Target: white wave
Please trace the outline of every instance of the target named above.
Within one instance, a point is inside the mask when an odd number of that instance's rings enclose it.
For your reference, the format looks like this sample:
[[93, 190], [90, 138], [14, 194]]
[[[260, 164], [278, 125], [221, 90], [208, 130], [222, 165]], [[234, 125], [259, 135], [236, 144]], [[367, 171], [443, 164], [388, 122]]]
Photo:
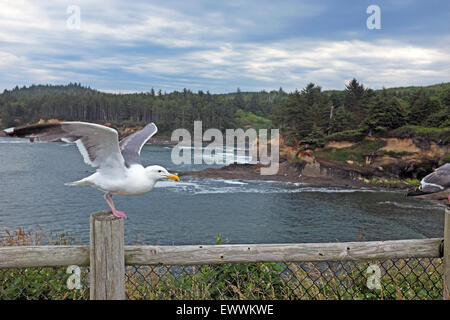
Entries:
[[250, 181], [260, 183], [264, 183], [279, 184], [283, 184], [297, 186], [303, 186], [308, 185], [308, 183], [300, 182], [281, 181], [277, 180], [244, 180], [246, 181]]
[[3, 144], [45, 144], [50, 142], [36, 140], [33, 142], [32, 142], [27, 138], [23, 138], [5, 137], [0, 137], [0, 143]]
[[268, 188], [236, 187], [211, 187], [211, 188], [199, 190], [194, 192], [196, 194], [202, 194], [235, 193], [263, 193], [267, 194], [286, 193], [301, 193], [305, 192], [328, 193], [345, 193], [368, 192], [373, 192], [368, 190], [362, 190], [340, 189], [318, 188], [298, 188], [294, 189], [273, 187], [275, 188]]
[[207, 155], [203, 154], [198, 156], [194, 154], [194, 160], [198, 160], [199, 159], [204, 162], [206, 163], [219, 164], [224, 164], [226, 165], [232, 163], [239, 163], [244, 164], [252, 162], [252, 157], [246, 156], [239, 156], [227, 154], [218, 153], [218, 154]]
[[247, 185], [248, 183], [242, 181], [236, 180], [223, 180], [224, 183], [236, 185]]
[[0, 144], [44, 144], [49, 142], [43, 141], [37, 141], [31, 142], [27, 139], [21, 139], [19, 140], [9, 140], [11, 141], [5, 140], [0, 140]]
[[184, 192], [196, 194], [217, 194], [240, 193], [264, 193], [268, 194], [285, 193], [346, 193], [369, 192], [377, 192], [376, 190], [368, 189], [355, 189], [336, 187], [312, 187], [300, 182], [289, 182], [269, 180], [249, 180], [233, 179], [211, 178], [202, 179], [196, 178], [191, 178], [188, 180], [177, 182], [164, 180], [157, 183], [155, 187], [162, 188], [171, 188], [167, 190], [178, 192]]
[[242, 185], [246, 185], [247, 183], [239, 181], [230, 180], [226, 180], [223, 182], [229, 184]]
[[366, 192], [377, 192], [376, 190], [368, 189], [347, 189], [343, 188], [323, 187], [304, 187], [306, 188], [301, 188], [302, 192], [314, 192], [333, 193], [347, 193]]
[[159, 188], [176, 187], [191, 187], [196, 188], [201, 187], [200, 184], [189, 182], [182, 182], [184, 181], [177, 182], [169, 180], [162, 180], [164, 181], [159, 181], [155, 184], [155, 188]]
[[239, 188], [227, 187], [224, 187], [220, 188], [213, 188], [196, 191], [193, 193], [197, 195], [200, 194], [219, 194], [238, 193], [259, 193], [263, 192], [265, 193], [269, 193], [269, 192], [256, 188]]
[[27, 140], [23, 140], [19, 141], [19, 140], [12, 141], [0, 140], [0, 144], [28, 144], [32, 143]]

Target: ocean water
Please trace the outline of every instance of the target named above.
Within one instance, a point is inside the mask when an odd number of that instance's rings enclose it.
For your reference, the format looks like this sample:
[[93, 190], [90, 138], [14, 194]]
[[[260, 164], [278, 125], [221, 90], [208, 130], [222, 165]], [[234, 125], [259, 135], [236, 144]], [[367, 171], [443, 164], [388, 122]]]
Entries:
[[[153, 191], [145, 195], [133, 197], [115, 196], [114, 200], [117, 208], [126, 212], [129, 218], [125, 223], [125, 240], [127, 244], [143, 243], [148, 244], [214, 244], [220, 232], [224, 243], [281, 243], [355, 241], [359, 239], [370, 240], [384, 240], [438, 237], [443, 235], [443, 207], [418, 199], [406, 198], [404, 192], [381, 190], [355, 189], [280, 182], [275, 181], [207, 179], [182, 177], [182, 182], [165, 181], [159, 182]], [[30, 143], [26, 140], [0, 138], [0, 233], [22, 227], [28, 230], [41, 230], [47, 233], [67, 233], [72, 236], [81, 238], [84, 243], [89, 242], [89, 217], [91, 213], [108, 208], [101, 192], [91, 187], [67, 187], [63, 183], [81, 179], [95, 171], [83, 163], [81, 156], [74, 145], [58, 143]], [[142, 151], [143, 165], [158, 164], [164, 166], [170, 171], [198, 170], [221, 165], [174, 165], [171, 161], [171, 147], [147, 144]]]

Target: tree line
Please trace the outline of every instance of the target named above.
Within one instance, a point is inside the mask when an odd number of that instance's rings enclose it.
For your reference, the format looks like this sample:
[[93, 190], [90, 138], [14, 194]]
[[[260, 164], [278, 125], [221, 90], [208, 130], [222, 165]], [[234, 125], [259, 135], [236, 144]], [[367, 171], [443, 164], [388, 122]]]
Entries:
[[221, 130], [239, 127], [272, 127], [279, 128], [289, 144], [304, 143], [319, 146], [329, 137], [344, 133], [356, 136], [381, 135], [391, 130], [405, 126], [417, 126], [439, 128], [450, 128], [450, 83], [424, 87], [395, 88], [378, 90], [369, 89], [353, 78], [346, 86], [344, 90], [335, 90], [323, 91], [320, 86], [310, 83], [304, 89], [286, 93], [282, 88], [273, 91], [247, 92], [238, 91], [227, 94], [212, 94], [208, 91], [193, 92], [187, 89], [166, 93], [160, 90], [131, 94], [114, 94], [101, 92], [75, 83], [57, 86], [51, 85], [35, 85], [4, 91], [0, 96], [0, 109], [1, 127], [7, 127], [36, 122], [42, 119], [78, 120], [124, 126], [142, 125], [151, 121], [157, 122], [161, 134], [168, 134], [176, 128], [192, 129], [194, 120], [202, 120], [204, 128], [217, 128]]
[[2, 127], [7, 127], [36, 122], [42, 119], [78, 120], [103, 123], [108, 122], [118, 125], [130, 126], [139, 125], [153, 121], [157, 123], [160, 131], [167, 134], [177, 128], [193, 129], [193, 120], [202, 120], [204, 128], [217, 128], [221, 130], [235, 127], [247, 120], [242, 116], [249, 113], [252, 118], [256, 117], [261, 119], [269, 116], [273, 107], [281, 104], [287, 93], [280, 91], [249, 93], [242, 93], [239, 89], [233, 94], [212, 94], [208, 92], [199, 91], [195, 93], [187, 89], [170, 93], [156, 92], [152, 88], [150, 92], [131, 94], [113, 94], [101, 92], [72, 83], [64, 86], [36, 85], [4, 91], [0, 96], [0, 116], [2, 120]]
[[382, 136], [395, 129], [407, 127], [450, 128], [450, 84], [427, 87], [408, 88], [404, 90], [400, 88], [376, 90], [365, 87], [354, 78], [348, 83], [343, 91], [322, 91], [320, 86], [310, 83], [303, 90], [290, 93], [285, 102], [272, 114], [273, 124], [281, 129], [289, 144], [303, 143], [312, 145], [314, 147], [324, 145], [326, 139], [342, 136], [344, 132], [346, 137], [351, 140], [360, 137], [377, 135]]

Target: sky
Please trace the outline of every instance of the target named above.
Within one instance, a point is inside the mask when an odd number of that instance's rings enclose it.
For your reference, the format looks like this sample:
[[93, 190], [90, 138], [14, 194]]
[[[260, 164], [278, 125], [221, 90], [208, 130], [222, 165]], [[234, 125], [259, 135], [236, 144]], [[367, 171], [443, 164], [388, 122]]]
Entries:
[[[301, 0], [285, 1], [208, 1], [204, 0], [126, 1], [48, 0], [44, 1], [22, 0], [0, 0], [0, 90], [34, 84], [64, 84], [74, 82], [107, 92], [122, 93], [148, 91], [152, 88], [169, 92], [185, 88], [219, 93], [234, 92], [238, 88], [243, 91], [277, 90], [281, 87], [286, 91], [301, 89], [312, 82], [326, 89], [343, 89], [350, 79], [356, 78], [366, 86], [374, 88], [432, 84], [450, 81], [450, 1], [393, 0], [305, 1]], [[367, 8], [372, 5], [378, 6], [380, 20], [374, 20], [373, 11]], [[380, 28], [368, 28], [367, 19], [372, 27], [378, 21]]]

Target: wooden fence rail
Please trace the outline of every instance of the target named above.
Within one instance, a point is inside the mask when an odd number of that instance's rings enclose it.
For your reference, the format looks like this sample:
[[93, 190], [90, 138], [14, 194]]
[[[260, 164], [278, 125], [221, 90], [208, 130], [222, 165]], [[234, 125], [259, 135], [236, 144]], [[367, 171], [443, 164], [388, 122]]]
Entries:
[[[442, 257], [442, 250], [443, 238], [434, 238], [430, 239], [381, 241], [332, 243], [277, 244], [222, 245], [178, 246], [124, 246], [125, 265], [193, 265], [231, 263], [273, 262], [301, 262], [377, 260], [399, 258], [437, 258]], [[0, 268], [15, 268], [76, 265], [83, 266], [88, 266], [90, 262], [90, 247], [86, 246], [44, 246], [4, 247], [0, 248]]]
[[91, 216], [90, 246], [32, 246], [0, 247], [0, 268], [16, 268], [77, 265], [82, 266], [90, 266], [91, 292], [91, 299], [124, 299], [125, 265], [188, 265], [265, 262], [302, 262], [379, 260], [399, 258], [443, 258], [444, 270], [444, 299], [450, 299], [450, 248], [446, 244], [450, 243], [450, 209], [446, 208], [445, 213], [444, 238], [382, 241], [331, 243], [267, 244], [159, 246], [123, 246], [124, 224], [122, 219], [115, 218], [108, 212], [102, 211]]

